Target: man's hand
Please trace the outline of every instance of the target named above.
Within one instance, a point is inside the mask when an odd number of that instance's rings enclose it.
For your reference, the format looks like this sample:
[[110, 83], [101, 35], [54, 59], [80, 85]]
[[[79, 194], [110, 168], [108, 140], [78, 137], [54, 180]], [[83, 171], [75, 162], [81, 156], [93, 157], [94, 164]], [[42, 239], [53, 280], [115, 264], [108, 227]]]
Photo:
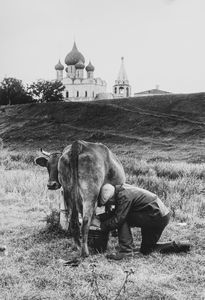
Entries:
[[101, 227], [101, 223], [99, 217], [100, 216], [94, 216], [91, 223], [90, 228], [92, 230], [101, 230], [100, 225]]

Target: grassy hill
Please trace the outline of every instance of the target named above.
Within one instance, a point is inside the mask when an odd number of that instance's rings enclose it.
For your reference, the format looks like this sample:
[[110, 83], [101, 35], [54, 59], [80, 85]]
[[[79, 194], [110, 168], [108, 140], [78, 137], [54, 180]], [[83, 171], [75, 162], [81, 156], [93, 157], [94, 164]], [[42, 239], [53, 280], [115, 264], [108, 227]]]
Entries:
[[3, 139], [5, 146], [12, 150], [19, 150], [26, 149], [33, 150], [42, 147], [52, 150], [61, 149], [69, 143], [76, 139], [82, 139], [92, 141], [99, 141], [111, 145], [123, 145], [122, 150], [128, 149], [138, 153], [138, 150], [146, 149], [154, 151], [169, 151], [175, 155], [177, 151], [187, 157], [192, 161], [205, 161], [205, 157], [202, 150], [205, 145], [205, 93], [200, 93], [196, 94], [176, 94], [140, 97], [125, 99], [105, 100], [89, 102], [78, 102], [18, 105], [9, 107], [5, 106], [0, 107], [0, 137]]

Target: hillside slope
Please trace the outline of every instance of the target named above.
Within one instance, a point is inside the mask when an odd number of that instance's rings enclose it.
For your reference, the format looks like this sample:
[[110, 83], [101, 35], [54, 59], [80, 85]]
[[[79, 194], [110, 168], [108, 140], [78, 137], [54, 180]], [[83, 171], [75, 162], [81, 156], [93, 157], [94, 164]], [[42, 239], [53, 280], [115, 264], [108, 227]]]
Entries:
[[204, 149], [205, 141], [205, 93], [198, 93], [200, 94], [166, 95], [141, 97], [125, 99], [105, 100], [89, 102], [69, 102], [41, 104], [30, 104], [7, 107], [9, 106], [0, 106], [0, 136], [3, 140], [6, 147], [13, 149], [37, 148], [46, 146], [50, 149], [62, 148], [67, 144], [76, 139], [80, 139], [110, 143], [129, 145], [133, 144], [142, 145], [147, 145], [151, 144], [157, 147], [169, 150], [180, 145], [188, 145]]

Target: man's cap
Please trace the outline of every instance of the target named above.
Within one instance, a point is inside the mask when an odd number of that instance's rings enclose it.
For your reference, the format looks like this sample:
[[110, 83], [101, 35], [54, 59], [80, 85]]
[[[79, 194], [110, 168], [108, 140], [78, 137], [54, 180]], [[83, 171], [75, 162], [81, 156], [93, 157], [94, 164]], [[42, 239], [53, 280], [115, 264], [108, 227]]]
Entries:
[[115, 187], [113, 185], [109, 184], [106, 184], [102, 186], [100, 196], [100, 203], [101, 205], [105, 205], [109, 199], [110, 199], [114, 196], [115, 192]]

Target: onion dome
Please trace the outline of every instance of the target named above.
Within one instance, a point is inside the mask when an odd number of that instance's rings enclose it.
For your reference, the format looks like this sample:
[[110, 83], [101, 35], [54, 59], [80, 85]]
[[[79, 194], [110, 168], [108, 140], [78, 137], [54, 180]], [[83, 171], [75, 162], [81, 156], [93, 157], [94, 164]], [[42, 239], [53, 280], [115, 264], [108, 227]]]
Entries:
[[89, 63], [86, 67], [86, 71], [89, 72], [93, 72], [95, 68], [94, 67], [89, 60]]
[[84, 69], [84, 67], [85, 67], [83, 62], [80, 60], [79, 62], [75, 64], [75, 68], [78, 69]]
[[65, 59], [65, 63], [69, 66], [70, 65], [75, 65], [80, 61], [82, 61], [84, 64], [85, 62], [84, 56], [78, 51], [75, 41], [71, 52], [68, 53]]
[[58, 70], [63, 70], [64, 68], [65, 67], [61, 64], [60, 59], [58, 63], [55, 67], [55, 69]]

